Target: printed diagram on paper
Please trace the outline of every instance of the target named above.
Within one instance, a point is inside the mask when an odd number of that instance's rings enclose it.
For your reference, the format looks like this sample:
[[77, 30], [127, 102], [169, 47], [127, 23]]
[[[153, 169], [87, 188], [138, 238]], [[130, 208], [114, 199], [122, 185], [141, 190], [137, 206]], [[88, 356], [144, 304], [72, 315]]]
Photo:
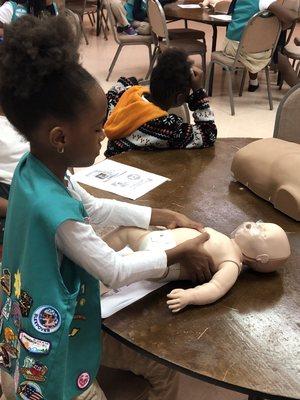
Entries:
[[129, 198], [135, 200], [166, 181], [171, 179], [158, 175], [133, 167], [110, 160], [106, 160], [104, 161], [82, 170], [74, 175], [74, 178], [79, 182], [104, 190]]

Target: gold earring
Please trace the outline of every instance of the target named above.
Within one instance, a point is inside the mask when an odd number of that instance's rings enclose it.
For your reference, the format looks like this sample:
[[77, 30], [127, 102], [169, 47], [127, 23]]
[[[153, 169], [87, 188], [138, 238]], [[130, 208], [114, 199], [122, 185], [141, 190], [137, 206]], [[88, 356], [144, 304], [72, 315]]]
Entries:
[[63, 154], [64, 152], [64, 147], [60, 148], [58, 148], [57, 151], [58, 153]]

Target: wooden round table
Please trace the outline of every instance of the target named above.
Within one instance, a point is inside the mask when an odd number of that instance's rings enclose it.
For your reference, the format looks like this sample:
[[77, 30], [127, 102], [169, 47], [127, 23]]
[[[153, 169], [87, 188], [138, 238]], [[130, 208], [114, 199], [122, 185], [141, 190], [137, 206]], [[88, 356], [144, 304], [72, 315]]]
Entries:
[[[214, 148], [199, 150], [186, 150], [155, 152], [128, 152], [112, 158], [117, 161], [168, 177], [172, 179], [140, 198], [136, 203], [156, 207], [166, 207], [182, 212], [195, 219], [226, 234], [230, 234], [239, 223], [249, 220], [260, 220], [277, 223], [287, 231], [292, 251], [292, 255], [282, 270], [272, 274], [261, 274], [248, 270], [242, 272], [237, 282], [227, 295], [213, 305], [188, 307], [183, 312], [173, 315], [166, 306], [166, 295], [173, 287], [182, 287], [182, 283], [171, 283], [103, 321], [103, 327], [108, 333], [144, 354], [187, 374], [214, 384], [249, 394], [251, 398], [300, 399], [300, 294], [300, 224], [273, 208], [271, 204], [261, 199], [231, 178], [230, 167], [234, 152], [254, 139], [218, 139]], [[119, 196], [89, 188], [90, 192], [98, 196], [115, 198]]]

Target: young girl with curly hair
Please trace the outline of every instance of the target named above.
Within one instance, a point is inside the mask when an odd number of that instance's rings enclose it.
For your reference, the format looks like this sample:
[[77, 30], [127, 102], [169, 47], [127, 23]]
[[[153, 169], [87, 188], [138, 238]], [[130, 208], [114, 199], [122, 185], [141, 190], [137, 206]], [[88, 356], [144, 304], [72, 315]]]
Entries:
[[[199, 279], [211, 277], [212, 261], [200, 245], [208, 237], [204, 235], [168, 250], [140, 251], [125, 255], [115, 251], [96, 235], [90, 223], [100, 226], [114, 225], [147, 228], [150, 224], [172, 227], [183, 226], [201, 229], [201, 225], [178, 213], [162, 209], [154, 209], [106, 199], [97, 199], [91, 196], [66, 174], [68, 167], [85, 167], [94, 163], [104, 137], [103, 124], [107, 111], [106, 97], [98, 83], [79, 63], [78, 43], [70, 25], [62, 16], [41, 20], [28, 15], [6, 27], [4, 41], [0, 47], [0, 99], [3, 110], [9, 121], [30, 143], [30, 152], [24, 155], [16, 168], [11, 186], [4, 239], [4, 249], [1, 276], [2, 302], [0, 348], [0, 361], [4, 398], [11, 399], [60, 400], [81, 399], [106, 399], [95, 380], [101, 357], [101, 346], [100, 342], [101, 318], [99, 291], [99, 280], [114, 288], [144, 279], [165, 277], [168, 273], [168, 265], [180, 262], [188, 265]], [[11, 386], [10, 376], [14, 377], [15, 389]]]

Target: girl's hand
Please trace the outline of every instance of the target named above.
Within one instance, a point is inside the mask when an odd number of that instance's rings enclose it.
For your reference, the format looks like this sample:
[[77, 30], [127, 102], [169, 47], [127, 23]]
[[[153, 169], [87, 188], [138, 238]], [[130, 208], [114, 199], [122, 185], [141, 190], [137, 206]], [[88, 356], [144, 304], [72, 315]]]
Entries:
[[163, 226], [169, 229], [174, 229], [178, 227], [183, 227], [188, 228], [195, 229], [202, 232], [203, 226], [201, 223], [194, 221], [184, 215], [183, 214], [166, 209], [157, 209], [153, 208], [151, 218], [150, 225]]
[[190, 289], [186, 290], [182, 289], [174, 289], [167, 295], [168, 299], [167, 304], [170, 310], [174, 313], [178, 312], [189, 304], [191, 304], [190, 293]]
[[190, 278], [193, 282], [202, 283], [210, 280], [214, 272], [214, 265], [212, 257], [209, 254], [203, 247], [203, 243], [204, 243], [209, 239], [209, 235], [206, 231], [203, 234], [193, 239], [188, 240], [182, 243], [171, 249], [166, 250], [167, 258], [167, 262], [168, 266], [169, 266], [178, 262], [184, 268], [189, 271]]

